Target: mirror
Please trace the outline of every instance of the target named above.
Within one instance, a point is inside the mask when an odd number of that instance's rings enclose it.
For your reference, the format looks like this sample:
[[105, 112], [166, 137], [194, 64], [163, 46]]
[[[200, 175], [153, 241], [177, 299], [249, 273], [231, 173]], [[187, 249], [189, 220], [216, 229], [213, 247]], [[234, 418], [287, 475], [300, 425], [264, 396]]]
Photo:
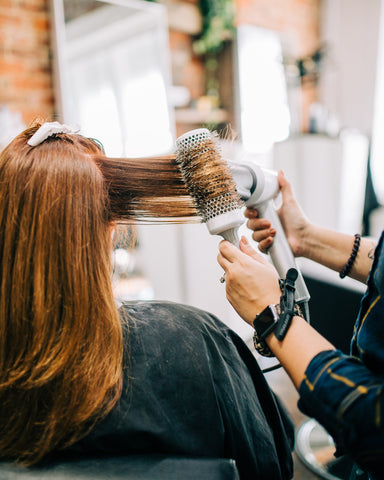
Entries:
[[136, 0], [109, 1], [89, 0], [53, 0], [57, 46], [57, 95], [63, 120], [67, 123], [78, 123], [81, 127], [81, 133], [101, 140], [108, 155], [138, 157], [171, 152], [174, 144], [174, 125], [173, 112], [169, 105], [168, 98], [170, 83], [168, 32], [166, 14], [162, 5]]
[[350, 478], [354, 462], [350, 457], [346, 455], [335, 458], [334, 454], [336, 450], [336, 448], [332, 438], [322, 426], [313, 419], [309, 419], [298, 428], [296, 436], [295, 451], [300, 459], [309, 469], [312, 472], [322, 479], [329, 480], [342, 480]]
[[[108, 156], [132, 156], [136, 157], [167, 153], [174, 149], [174, 113], [168, 101], [171, 79], [167, 16], [165, 6], [158, 3], [141, 0], [51, 0], [55, 19], [54, 32], [56, 36], [55, 56], [57, 96], [60, 117], [67, 123], [79, 123], [82, 133], [101, 140]], [[114, 251], [115, 293], [118, 300], [141, 300], [154, 298], [190, 304], [210, 311], [225, 321], [233, 316], [228, 304], [224, 300], [223, 287], [219, 282], [222, 271], [216, 261], [218, 239], [208, 235], [205, 225], [146, 225], [137, 225], [137, 247], [130, 255], [118, 248]], [[247, 327], [242, 321], [238, 320], [241, 330]]]
[[[79, 124], [82, 134], [100, 140], [108, 156], [142, 157], [169, 153], [174, 147], [175, 128], [173, 111], [168, 100], [171, 81], [167, 16], [165, 7], [157, 3], [140, 0], [51, 0], [55, 40], [54, 50], [57, 108], [61, 122]], [[184, 301], [181, 274], [182, 266], [177, 260], [181, 258], [179, 243], [179, 232], [176, 225], [158, 226], [145, 225], [136, 227], [137, 247], [133, 252], [127, 252], [118, 242], [114, 254], [114, 274], [115, 294], [118, 300], [165, 298], [176, 301]]]
[[274, 143], [287, 139], [290, 132], [290, 114], [289, 110], [281, 44], [278, 32], [246, 24], [240, 24], [237, 29], [236, 39], [237, 47], [237, 69], [236, 76], [238, 80], [238, 115], [237, 123], [241, 136], [242, 145], [245, 151], [254, 154], [263, 154], [269, 152], [272, 148]]

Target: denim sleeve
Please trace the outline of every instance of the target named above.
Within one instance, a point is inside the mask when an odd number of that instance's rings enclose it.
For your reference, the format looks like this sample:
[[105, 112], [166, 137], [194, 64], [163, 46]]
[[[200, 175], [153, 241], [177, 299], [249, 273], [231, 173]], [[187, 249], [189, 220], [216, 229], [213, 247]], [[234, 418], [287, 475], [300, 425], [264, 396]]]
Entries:
[[336, 455], [350, 452], [360, 467], [374, 473], [383, 469], [384, 451], [384, 408], [383, 392], [384, 378], [375, 375], [357, 358], [345, 355], [339, 350], [323, 351], [313, 358], [306, 370], [305, 376], [299, 388], [299, 408], [303, 413], [316, 419], [332, 436], [337, 447]]

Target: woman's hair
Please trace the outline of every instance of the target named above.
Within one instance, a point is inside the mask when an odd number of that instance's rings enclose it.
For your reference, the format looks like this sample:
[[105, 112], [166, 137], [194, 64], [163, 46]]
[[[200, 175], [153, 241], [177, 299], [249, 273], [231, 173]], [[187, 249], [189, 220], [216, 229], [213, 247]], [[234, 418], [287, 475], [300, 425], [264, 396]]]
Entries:
[[127, 159], [107, 158], [101, 155], [93, 157], [103, 175], [108, 192], [109, 204], [109, 220], [113, 222], [124, 223], [135, 221], [148, 222], [197, 222], [198, 213], [188, 193], [175, 160], [175, 155], [134, 159]]
[[173, 156], [141, 159], [112, 159], [105, 156], [95, 141], [76, 134], [61, 134], [50, 137], [35, 147], [28, 146], [27, 141], [41, 125], [35, 124], [16, 137], [0, 154], [0, 452], [0, 456], [17, 460], [27, 465], [37, 462], [52, 450], [65, 447], [79, 439], [116, 404], [121, 394], [123, 345], [121, 323], [113, 295], [111, 281], [111, 222], [133, 222], [140, 219], [153, 220], [189, 221], [198, 216], [184, 186]]

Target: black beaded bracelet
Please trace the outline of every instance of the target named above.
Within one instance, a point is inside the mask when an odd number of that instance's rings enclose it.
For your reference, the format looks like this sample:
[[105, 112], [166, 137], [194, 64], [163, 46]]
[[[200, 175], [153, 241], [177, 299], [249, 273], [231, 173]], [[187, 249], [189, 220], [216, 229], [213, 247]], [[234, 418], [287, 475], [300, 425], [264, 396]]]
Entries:
[[347, 276], [350, 272], [357, 256], [357, 255], [359, 248], [361, 239], [361, 235], [358, 233], [354, 235], [354, 243], [352, 251], [350, 256], [346, 264], [339, 274], [340, 278], [342, 279]]

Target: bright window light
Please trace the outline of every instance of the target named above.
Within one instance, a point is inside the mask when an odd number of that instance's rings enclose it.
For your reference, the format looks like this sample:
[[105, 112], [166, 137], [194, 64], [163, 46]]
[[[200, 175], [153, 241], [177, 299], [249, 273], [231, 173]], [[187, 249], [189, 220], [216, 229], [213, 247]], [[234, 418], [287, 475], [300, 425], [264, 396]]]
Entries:
[[68, 90], [70, 94], [66, 100], [70, 103], [68, 123], [74, 122], [80, 124], [82, 134], [96, 138], [103, 143], [107, 155], [115, 157], [123, 156], [134, 157], [142, 157], [172, 152], [174, 144], [174, 132], [173, 115], [168, 100], [167, 44], [164, 34], [166, 23], [159, 23], [159, 18], [140, 11], [135, 15], [128, 9], [109, 5], [77, 18], [68, 25]]
[[239, 25], [238, 30], [238, 64], [241, 136], [243, 144], [245, 150], [252, 153], [264, 153], [270, 150], [275, 142], [285, 140], [289, 134], [290, 118], [280, 40], [278, 34], [272, 31], [249, 25]]

